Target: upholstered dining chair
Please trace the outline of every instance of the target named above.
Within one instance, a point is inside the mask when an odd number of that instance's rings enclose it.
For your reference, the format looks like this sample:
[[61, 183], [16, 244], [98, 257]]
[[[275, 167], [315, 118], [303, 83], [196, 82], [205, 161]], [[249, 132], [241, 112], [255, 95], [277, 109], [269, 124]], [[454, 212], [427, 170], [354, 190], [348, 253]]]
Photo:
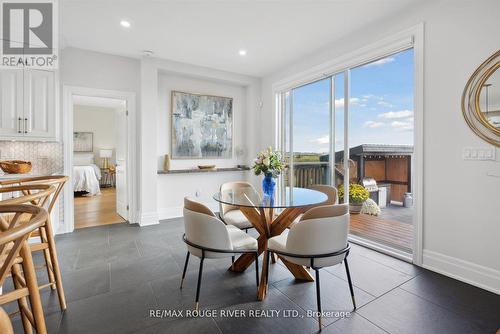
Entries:
[[310, 267], [315, 270], [319, 328], [321, 331], [322, 325], [321, 314], [320, 279], [319, 270], [322, 268], [336, 265], [344, 261], [346, 272], [354, 309], [356, 309], [355, 297], [348, 264], [347, 258], [350, 248], [348, 241], [349, 211], [347, 203], [340, 205], [332, 205], [315, 207], [307, 211], [302, 217], [299, 223], [295, 225], [290, 229], [288, 234], [283, 234], [272, 238], [268, 240], [268, 253], [266, 267], [267, 276], [269, 272], [269, 253], [273, 252], [291, 262], [296, 264]]
[[[250, 228], [254, 228], [251, 223], [239, 209], [238, 207], [226, 204], [219, 202], [220, 212], [220, 217], [225, 224], [234, 226], [238, 228], [246, 231]], [[220, 188], [220, 192], [231, 190], [232, 191], [242, 193], [248, 193], [257, 194], [257, 192], [253, 186], [249, 183], [244, 181], [238, 181], [234, 182], [229, 182], [222, 184]]]
[[[44, 316], [35, 271], [30, 249], [27, 240], [32, 232], [44, 225], [48, 215], [45, 209], [31, 205], [0, 205], [0, 217], [9, 216], [8, 223], [4, 218], [0, 223], [2, 228], [0, 234], [0, 286], [4, 285], [5, 280], [10, 273], [14, 283], [14, 289], [10, 291], [3, 291], [0, 295], [0, 306], [17, 300], [25, 334], [32, 333], [32, 326], [36, 329], [37, 334], [47, 334]], [[4, 314], [2, 313], [0, 323], [1, 333], [8, 333], [9, 324], [6, 323]]]
[[182, 275], [180, 288], [182, 289], [183, 283], [188, 265], [190, 254], [200, 258], [199, 270], [195, 304], [195, 309], [199, 310], [199, 298], [204, 260], [229, 257], [238, 254], [249, 253], [254, 254], [256, 266], [256, 282], [258, 288], [259, 282], [258, 257], [258, 244], [256, 239], [250, 236], [234, 226], [230, 225], [226, 225], [205, 205], [190, 198], [186, 197], [184, 200], [184, 217], [185, 233], [182, 240], [186, 243], [188, 250]]
[[[46, 269], [49, 280], [48, 284], [40, 284], [39, 288], [50, 288], [57, 291], [61, 311], [66, 309], [66, 301], [63, 287], [62, 280], [52, 226], [49, 214], [45, 223], [36, 231], [30, 237], [39, 237], [41, 241], [30, 243], [30, 248], [32, 252], [42, 251], [44, 256], [45, 263], [43, 267]], [[8, 186], [0, 188], [0, 194], [11, 194], [11, 198], [4, 199], [0, 201], [0, 205], [13, 204], [32, 204], [52, 211], [55, 201], [55, 194], [63, 187], [58, 183], [47, 184], [38, 182], [24, 184], [13, 186]]]
[[[338, 204], [338, 192], [336, 187], [329, 185], [318, 184], [314, 184], [309, 186], [309, 188], [323, 193], [327, 196], [327, 200], [324, 202], [319, 205], [333, 205]], [[290, 228], [299, 222], [303, 214], [301, 214], [289, 225], [289, 229]]]

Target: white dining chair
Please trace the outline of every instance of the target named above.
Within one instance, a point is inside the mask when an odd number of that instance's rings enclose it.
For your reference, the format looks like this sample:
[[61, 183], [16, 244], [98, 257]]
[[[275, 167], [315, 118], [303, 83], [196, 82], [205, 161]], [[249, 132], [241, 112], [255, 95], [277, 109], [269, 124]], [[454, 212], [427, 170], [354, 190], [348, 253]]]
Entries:
[[199, 299], [203, 267], [205, 258], [211, 259], [232, 257], [236, 254], [252, 253], [255, 257], [257, 288], [259, 284], [258, 255], [258, 244], [257, 240], [236, 227], [231, 225], [226, 225], [205, 205], [193, 199], [186, 197], [184, 200], [184, 217], [185, 233], [182, 240], [186, 243], [188, 249], [182, 275], [180, 288], [182, 288], [189, 260], [190, 254], [200, 258], [197, 288], [195, 304], [196, 311], [199, 307]]
[[288, 261], [296, 264], [311, 267], [315, 272], [319, 328], [322, 329], [321, 317], [320, 280], [319, 269], [335, 265], [344, 262], [353, 305], [356, 310], [355, 297], [347, 260], [350, 248], [348, 241], [349, 211], [347, 203], [340, 205], [332, 205], [315, 207], [307, 211], [302, 217], [299, 223], [295, 225], [290, 229], [288, 234], [282, 234], [268, 240], [267, 258], [266, 265], [266, 275], [269, 275], [269, 260], [270, 252], [274, 252]]
[[[309, 188], [313, 190], [319, 191], [323, 193], [327, 196], [327, 200], [319, 205], [322, 205], [320, 206], [327, 205], [333, 205], [338, 204], [338, 191], [336, 187], [329, 185], [318, 184], [314, 184], [309, 186]], [[303, 214], [301, 214], [289, 225], [289, 229], [300, 221]]]
[[[226, 204], [219, 202], [220, 212], [220, 216], [225, 224], [234, 226], [238, 228], [246, 231], [250, 228], [254, 228], [252, 224], [239, 209], [238, 207]], [[250, 183], [243, 181], [237, 181], [235, 182], [228, 182], [221, 185], [220, 190], [221, 194], [226, 191], [232, 191], [239, 194], [244, 193], [249, 194], [251, 198], [255, 198], [255, 195], [258, 194], [254, 187]]]

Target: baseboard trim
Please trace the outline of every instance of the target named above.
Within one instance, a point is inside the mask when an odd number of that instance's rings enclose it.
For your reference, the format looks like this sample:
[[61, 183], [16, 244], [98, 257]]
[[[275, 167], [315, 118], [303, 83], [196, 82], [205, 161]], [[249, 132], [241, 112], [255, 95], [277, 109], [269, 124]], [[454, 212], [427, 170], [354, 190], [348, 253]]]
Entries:
[[436, 272], [464, 282], [489, 291], [500, 295], [500, 271], [456, 258], [445, 255], [434, 251], [424, 250], [423, 253], [423, 267]]
[[157, 212], [152, 212], [142, 213], [138, 212], [140, 213], [137, 215], [139, 226], [144, 227], [144, 226], [155, 225], [159, 224], [159, 217]]

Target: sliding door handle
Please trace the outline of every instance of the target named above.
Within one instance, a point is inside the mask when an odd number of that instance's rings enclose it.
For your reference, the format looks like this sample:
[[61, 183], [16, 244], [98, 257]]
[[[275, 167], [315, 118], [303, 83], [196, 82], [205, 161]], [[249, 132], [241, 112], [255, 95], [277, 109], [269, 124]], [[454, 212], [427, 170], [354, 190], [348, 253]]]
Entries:
[[22, 133], [22, 118], [20, 117], [18, 117], [18, 133]]
[[28, 121], [27, 123], [28, 119], [26, 117], [24, 120], [24, 132], [25, 134], [28, 133]]

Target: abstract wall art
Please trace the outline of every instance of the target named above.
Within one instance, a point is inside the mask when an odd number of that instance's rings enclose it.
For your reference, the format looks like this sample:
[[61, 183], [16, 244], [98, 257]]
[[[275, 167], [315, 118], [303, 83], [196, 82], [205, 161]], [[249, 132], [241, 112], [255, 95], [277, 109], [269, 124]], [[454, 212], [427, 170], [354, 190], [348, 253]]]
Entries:
[[172, 127], [171, 149], [172, 159], [226, 159], [232, 157], [233, 118], [233, 99], [228, 97], [195, 94], [176, 91], [172, 91], [171, 97]]
[[92, 152], [93, 150], [93, 133], [91, 132], [74, 132], [73, 147], [73, 151], [76, 152]]

